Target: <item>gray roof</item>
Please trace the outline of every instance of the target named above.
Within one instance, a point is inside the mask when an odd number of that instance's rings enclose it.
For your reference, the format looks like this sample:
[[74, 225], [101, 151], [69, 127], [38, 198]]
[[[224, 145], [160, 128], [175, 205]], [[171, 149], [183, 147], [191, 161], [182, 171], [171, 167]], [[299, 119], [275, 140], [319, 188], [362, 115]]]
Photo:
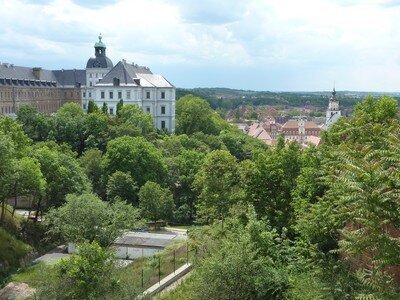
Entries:
[[72, 70], [57, 70], [53, 71], [56, 78], [59, 84], [63, 86], [76, 86], [77, 84], [86, 85], [86, 70], [78, 70], [74, 69]]
[[130, 64], [123, 60], [118, 62], [116, 66], [108, 72], [104, 78], [100, 80], [99, 85], [112, 85], [114, 82], [114, 78], [118, 78], [120, 82], [120, 85], [128, 85], [150, 87], [172, 87], [174, 86], [161, 75], [153, 74], [150, 69], [145, 67], [134, 64]]
[[37, 86], [54, 86], [57, 80], [54, 73], [50, 70], [40, 69], [40, 78], [36, 77], [34, 73], [34, 68], [15, 66], [12, 64], [8, 64], [4, 63], [0, 65], [0, 85], [25, 86], [23, 85], [30, 86], [34, 85]]
[[160, 233], [138, 232], [127, 232], [124, 236], [120, 237], [116, 240], [115, 245], [120, 245], [142, 247], [159, 248], [163, 248], [173, 241], [172, 240], [176, 238], [176, 234], [166, 233]]

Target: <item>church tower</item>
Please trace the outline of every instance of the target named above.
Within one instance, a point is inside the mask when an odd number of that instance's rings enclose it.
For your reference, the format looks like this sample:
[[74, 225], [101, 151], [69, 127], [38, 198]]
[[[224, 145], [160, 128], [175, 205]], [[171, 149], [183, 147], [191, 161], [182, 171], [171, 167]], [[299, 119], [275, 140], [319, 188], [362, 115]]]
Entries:
[[332, 94], [329, 100], [329, 103], [328, 108], [326, 114], [326, 121], [325, 128], [328, 128], [334, 123], [341, 117], [341, 112], [339, 109], [339, 101], [336, 97], [336, 93], [335, 88], [334, 86]]
[[83, 107], [86, 110], [88, 107], [88, 102], [95, 99], [95, 94], [94, 86], [113, 68], [113, 64], [111, 60], [106, 56], [106, 46], [102, 39], [101, 33], [98, 37], [98, 42], [96, 42], [94, 46], [95, 50], [95, 56], [90, 58], [87, 62], [86, 67], [86, 85], [83, 91], [82, 99]]

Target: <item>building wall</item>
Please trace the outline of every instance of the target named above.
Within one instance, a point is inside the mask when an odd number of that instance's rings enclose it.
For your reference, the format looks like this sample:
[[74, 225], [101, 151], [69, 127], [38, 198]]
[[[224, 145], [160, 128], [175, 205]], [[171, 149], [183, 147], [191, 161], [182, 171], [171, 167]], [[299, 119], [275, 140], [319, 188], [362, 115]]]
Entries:
[[[151, 114], [154, 120], [156, 129], [165, 129], [171, 132], [175, 132], [175, 88], [150, 88], [134, 86], [95, 86], [93, 93], [94, 103], [100, 108], [102, 107], [104, 102], [107, 103], [109, 113], [115, 115], [118, 102], [122, 99], [124, 101], [124, 105], [129, 105], [133, 104], [137, 105], [143, 109], [143, 112]], [[110, 93], [112, 93], [112, 99], [110, 94]]]
[[0, 87], [0, 114], [14, 114], [22, 106], [27, 105], [31, 105], [37, 108], [41, 112], [52, 113], [58, 110], [63, 104], [68, 102], [81, 103], [81, 93], [80, 88], [38, 87], [1, 86]]

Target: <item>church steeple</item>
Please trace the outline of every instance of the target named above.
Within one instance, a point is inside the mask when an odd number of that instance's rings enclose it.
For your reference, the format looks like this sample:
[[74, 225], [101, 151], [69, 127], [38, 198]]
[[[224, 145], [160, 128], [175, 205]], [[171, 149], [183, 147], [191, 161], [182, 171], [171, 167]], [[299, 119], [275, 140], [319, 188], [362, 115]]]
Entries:
[[330, 98], [329, 101], [328, 109], [326, 113], [326, 127], [328, 127], [334, 123], [341, 116], [341, 112], [339, 108], [339, 101], [336, 97], [335, 83], [334, 82], [333, 90]]
[[95, 57], [91, 57], [88, 61], [86, 67], [87, 69], [94, 68], [105, 68], [110, 69], [114, 66], [113, 65], [112, 61], [106, 56], [106, 46], [102, 41], [102, 37], [101, 32], [98, 37], [98, 42], [96, 42], [94, 46], [95, 50]]
[[106, 46], [102, 41], [102, 37], [101, 32], [98, 37], [99, 41], [95, 43], [94, 48], [95, 46], [95, 56], [98, 57], [102, 57], [106, 56]]

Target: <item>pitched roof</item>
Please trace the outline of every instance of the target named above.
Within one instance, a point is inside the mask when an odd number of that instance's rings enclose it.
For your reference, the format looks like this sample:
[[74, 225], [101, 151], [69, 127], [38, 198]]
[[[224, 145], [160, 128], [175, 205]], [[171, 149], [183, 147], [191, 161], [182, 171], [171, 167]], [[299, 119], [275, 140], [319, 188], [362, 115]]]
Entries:
[[162, 76], [157, 74], [153, 74], [148, 68], [134, 64], [130, 64], [123, 60], [118, 62], [116, 66], [109, 71], [103, 79], [101, 79], [98, 85], [112, 85], [114, 82], [114, 78], [119, 79], [121, 85], [139, 86], [148, 87], [174, 87], [171, 83]]
[[2, 63], [4, 64], [0, 64], [0, 78], [14, 79], [21, 80], [31, 80], [52, 81], [56, 81], [56, 78], [53, 72], [49, 70], [41, 69], [40, 70], [41, 76], [42, 77], [38, 78], [34, 75], [33, 68], [17, 66], [15, 66], [12, 64], [8, 64]]
[[71, 70], [57, 70], [53, 71], [56, 78], [59, 84], [63, 86], [75, 86], [78, 82], [82, 85], [86, 85], [86, 70], [78, 70], [75, 69]]
[[[292, 130], [297, 129], [299, 128], [299, 124], [298, 120], [289, 120], [282, 126], [282, 130]], [[320, 130], [320, 128], [315, 122], [311, 121], [304, 121], [304, 128], [307, 129], [311, 129]]]

